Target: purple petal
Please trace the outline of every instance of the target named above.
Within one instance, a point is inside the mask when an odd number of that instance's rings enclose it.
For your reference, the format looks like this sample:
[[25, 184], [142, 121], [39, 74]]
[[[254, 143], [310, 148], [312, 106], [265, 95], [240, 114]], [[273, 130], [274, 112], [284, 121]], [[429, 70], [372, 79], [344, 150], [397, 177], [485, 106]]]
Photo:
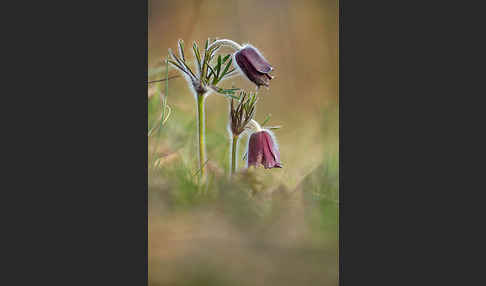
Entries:
[[261, 136], [258, 134], [259, 132], [256, 133], [252, 134], [250, 138], [248, 152], [248, 166], [252, 166], [252, 165], [256, 166], [257, 164], [261, 163], [262, 157], [263, 156], [260, 147], [259, 149]]
[[256, 166], [260, 164], [267, 168], [281, 168], [280, 155], [276, 145], [273, 140], [270, 134], [266, 131], [260, 131], [252, 134], [249, 141], [248, 158], [248, 166]]
[[239, 51], [235, 54], [235, 60], [236, 64], [240, 69], [243, 74], [251, 81], [259, 87], [262, 85], [269, 87], [269, 82], [273, 77], [267, 73], [273, 70], [269, 63], [259, 54], [258, 50], [251, 46], [247, 46]]
[[258, 52], [256, 48], [249, 46], [246, 47], [239, 51], [249, 62], [255, 70], [259, 72], [264, 74], [269, 73], [273, 69], [263, 56]]
[[279, 162], [280, 160], [280, 155], [275, 143], [274, 144], [273, 139], [271, 136], [268, 132], [265, 132], [265, 146], [264, 150], [267, 150], [268, 152], [265, 157], [265, 158], [268, 163], [267, 168], [271, 168], [276, 167], [281, 168], [281, 166]]

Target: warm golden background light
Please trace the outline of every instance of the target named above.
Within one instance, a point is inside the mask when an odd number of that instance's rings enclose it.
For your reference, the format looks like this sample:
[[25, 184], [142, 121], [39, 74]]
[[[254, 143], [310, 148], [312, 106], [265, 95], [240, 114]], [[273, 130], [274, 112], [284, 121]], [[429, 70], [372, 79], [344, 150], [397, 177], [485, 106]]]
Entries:
[[[176, 51], [178, 39], [183, 39], [186, 45], [186, 57], [192, 60], [191, 43], [196, 40], [201, 47], [207, 38], [228, 38], [240, 43], [249, 43], [258, 48], [275, 69], [269, 89], [260, 88], [256, 117], [261, 122], [269, 113], [272, 117], [267, 125], [283, 125], [281, 129], [274, 132], [278, 140], [283, 169], [258, 170], [256, 176], [265, 183], [257, 199], [249, 200], [221, 194], [242, 191], [237, 187], [215, 178], [210, 189], [201, 194], [190, 179], [190, 172], [197, 171], [195, 100], [183, 78], [170, 79], [167, 100], [171, 113], [158, 139], [149, 136], [149, 161], [158, 160], [158, 167], [149, 166], [149, 285], [338, 285], [338, 221], [339, 131], [338, 60], [338, 1], [290, 0], [175, 0], [159, 1], [151, 0], [149, 4], [148, 34], [149, 80], [165, 78], [164, 65], [160, 63], [166, 57], [169, 47]], [[226, 173], [228, 168], [229, 146], [227, 129], [228, 121], [228, 99], [212, 93], [206, 100], [208, 157], [214, 173]], [[149, 85], [149, 126], [160, 116], [160, 97], [165, 91], [165, 83]], [[253, 92], [256, 88], [244, 77], [235, 77], [222, 83], [226, 87], [236, 86]], [[246, 165], [242, 159], [246, 143], [246, 138], [240, 144], [239, 169]], [[178, 75], [177, 71], [171, 68], [169, 74]], [[225, 47], [224, 52], [233, 52]]]

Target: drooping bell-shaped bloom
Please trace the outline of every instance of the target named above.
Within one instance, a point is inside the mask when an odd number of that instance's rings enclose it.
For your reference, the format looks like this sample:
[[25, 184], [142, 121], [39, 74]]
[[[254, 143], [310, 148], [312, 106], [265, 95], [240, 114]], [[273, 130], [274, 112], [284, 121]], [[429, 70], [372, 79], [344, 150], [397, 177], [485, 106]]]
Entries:
[[271, 135], [268, 130], [262, 130], [252, 134], [249, 140], [248, 147], [248, 167], [253, 165], [254, 166], [262, 165], [266, 168], [282, 168], [280, 161], [280, 154], [278, 148]]
[[269, 82], [273, 77], [269, 74], [273, 69], [273, 68], [260, 53], [257, 49], [250, 45], [249, 44], [235, 53], [235, 60], [237, 64], [241, 71], [245, 74], [247, 78], [259, 87], [262, 85], [269, 87]]

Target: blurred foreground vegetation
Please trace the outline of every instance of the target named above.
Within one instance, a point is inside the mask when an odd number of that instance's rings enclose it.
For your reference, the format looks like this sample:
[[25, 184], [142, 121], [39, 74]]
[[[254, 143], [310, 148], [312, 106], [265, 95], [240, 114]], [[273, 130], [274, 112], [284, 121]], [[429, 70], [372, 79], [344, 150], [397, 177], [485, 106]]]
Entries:
[[[215, 128], [209, 123], [207, 127], [208, 145], [208, 179], [206, 184], [198, 184], [196, 142], [196, 125], [194, 113], [184, 111], [173, 104], [171, 114], [159, 133], [149, 137], [149, 162], [154, 162], [149, 167], [149, 275], [150, 285], [338, 285], [338, 223], [339, 195], [338, 174], [339, 166], [338, 153], [330, 149], [327, 153], [314, 146], [315, 150], [299, 148], [302, 146], [313, 146], [306, 141], [331, 142], [337, 140], [337, 127], [330, 128], [328, 124], [336, 124], [337, 110], [327, 110], [321, 119], [321, 129], [315, 134], [321, 138], [295, 138], [290, 143], [288, 137], [283, 136], [285, 129], [275, 131], [282, 151], [283, 169], [259, 169], [246, 170], [243, 158], [246, 141], [239, 146], [239, 172], [230, 180], [227, 175], [228, 171], [229, 146], [228, 135], [224, 128]], [[149, 101], [149, 123], [160, 117], [160, 97], [152, 97]], [[219, 115], [222, 122], [227, 122], [224, 108]], [[192, 103], [191, 94], [186, 92], [182, 96]], [[293, 164], [308, 170], [304, 175]], [[306, 160], [316, 163], [306, 167]]]

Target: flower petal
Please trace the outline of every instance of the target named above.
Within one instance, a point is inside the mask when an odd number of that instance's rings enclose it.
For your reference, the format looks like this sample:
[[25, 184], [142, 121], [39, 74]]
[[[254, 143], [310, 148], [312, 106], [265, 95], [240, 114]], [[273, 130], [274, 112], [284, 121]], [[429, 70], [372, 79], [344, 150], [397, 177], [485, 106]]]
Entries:
[[268, 73], [273, 70], [272, 66], [268, 63], [264, 57], [259, 53], [257, 49], [251, 46], [247, 46], [238, 52], [248, 59], [249, 63], [253, 66], [253, 68], [259, 72], [264, 74]]
[[280, 161], [280, 154], [271, 134], [265, 130], [263, 131], [253, 133], [250, 137], [248, 148], [248, 166], [252, 166], [263, 165], [266, 169], [271, 168], [282, 168]]
[[269, 168], [277, 167], [280, 168], [282, 167], [280, 163], [280, 155], [276, 145], [273, 141], [272, 137], [271, 136], [268, 132], [265, 132], [266, 149], [270, 152], [267, 154], [266, 158], [269, 162], [270, 163]]

